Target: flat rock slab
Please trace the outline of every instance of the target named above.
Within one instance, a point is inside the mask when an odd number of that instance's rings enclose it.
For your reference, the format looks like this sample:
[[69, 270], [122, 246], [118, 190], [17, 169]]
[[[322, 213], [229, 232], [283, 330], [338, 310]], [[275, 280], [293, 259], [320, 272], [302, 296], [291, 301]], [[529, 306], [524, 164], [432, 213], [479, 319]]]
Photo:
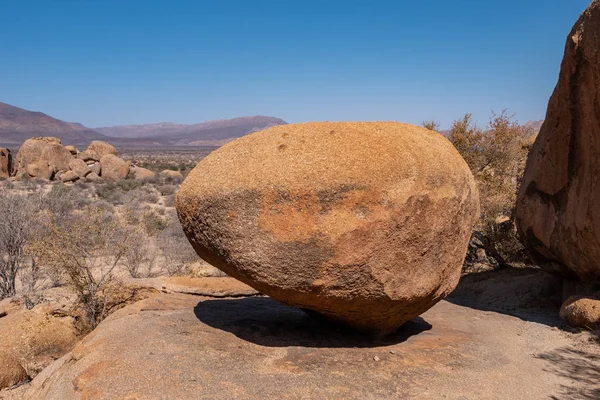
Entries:
[[202, 277], [198, 278], [182, 277], [160, 277], [158, 278], [130, 279], [127, 281], [132, 284], [152, 287], [167, 293], [177, 293], [218, 298], [233, 297], [245, 297], [259, 295], [259, 292], [247, 285], [231, 277]]
[[282, 305], [267, 297], [212, 299], [180, 294], [163, 294], [131, 305], [113, 314], [71, 352], [45, 370], [29, 385], [5, 395], [29, 399], [256, 399], [387, 399], [391, 398], [446, 399], [526, 399], [571, 398], [598, 398], [583, 396], [599, 394], [600, 356], [587, 353], [577, 346], [583, 342], [581, 337], [549, 326], [498, 313], [478, 310], [442, 301], [419, 318], [406, 324], [395, 334], [381, 341], [370, 342], [338, 326], [324, 325], [297, 309]]

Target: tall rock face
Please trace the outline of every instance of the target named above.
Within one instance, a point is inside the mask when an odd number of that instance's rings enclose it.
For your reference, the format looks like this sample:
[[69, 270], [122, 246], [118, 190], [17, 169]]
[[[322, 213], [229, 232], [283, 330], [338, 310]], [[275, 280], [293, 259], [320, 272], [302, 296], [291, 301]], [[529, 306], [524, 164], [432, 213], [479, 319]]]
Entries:
[[60, 139], [52, 137], [39, 137], [28, 139], [20, 148], [16, 157], [14, 169], [14, 175], [20, 177], [25, 174], [29, 177], [48, 179], [52, 179], [57, 172], [65, 171], [69, 171], [69, 164], [74, 157], [61, 143]]
[[472, 227], [478, 216], [478, 197], [473, 177], [467, 165], [449, 141], [438, 134], [415, 126], [389, 122], [379, 123], [314, 123], [278, 126], [235, 140], [203, 159], [184, 181], [176, 199], [179, 216], [190, 242], [201, 257], [232, 276], [279, 301], [363, 330], [385, 335], [425, 311], [452, 291], [458, 282]]
[[10, 177], [12, 170], [12, 155], [10, 150], [5, 148], [0, 148], [0, 178], [6, 178]]
[[600, 282], [600, 0], [594, 0], [581, 16], [568, 37], [558, 83], [549, 103], [546, 119], [530, 153], [517, 202], [517, 225], [523, 241], [536, 255], [544, 269], [572, 278], [577, 277], [585, 281]]

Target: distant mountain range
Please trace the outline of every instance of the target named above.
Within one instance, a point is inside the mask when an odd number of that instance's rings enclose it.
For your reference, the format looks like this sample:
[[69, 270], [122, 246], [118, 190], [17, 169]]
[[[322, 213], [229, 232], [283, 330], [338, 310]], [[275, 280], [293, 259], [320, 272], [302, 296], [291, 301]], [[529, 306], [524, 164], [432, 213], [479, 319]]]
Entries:
[[140, 125], [132, 125], [96, 128], [94, 130], [108, 136], [119, 138], [133, 138], [154, 139], [158, 138], [168, 140], [173, 145], [182, 146], [186, 145], [199, 146], [221, 146], [227, 142], [252, 132], [260, 131], [272, 126], [287, 124], [283, 119], [265, 116], [252, 116], [223, 120], [211, 121], [190, 125], [171, 123], [164, 123]]
[[34, 112], [0, 102], [0, 147], [14, 148], [20, 146], [27, 139], [38, 136], [52, 136], [60, 138], [63, 143], [78, 146], [87, 146], [92, 140], [103, 140], [117, 146], [128, 147], [177, 146], [219, 146], [238, 137], [276, 125], [287, 124], [282, 119], [263, 116], [242, 117], [226, 120], [212, 121], [191, 125], [186, 125], [171, 123], [140, 125], [119, 126], [90, 129], [80, 124], [62, 121], [40, 112]]

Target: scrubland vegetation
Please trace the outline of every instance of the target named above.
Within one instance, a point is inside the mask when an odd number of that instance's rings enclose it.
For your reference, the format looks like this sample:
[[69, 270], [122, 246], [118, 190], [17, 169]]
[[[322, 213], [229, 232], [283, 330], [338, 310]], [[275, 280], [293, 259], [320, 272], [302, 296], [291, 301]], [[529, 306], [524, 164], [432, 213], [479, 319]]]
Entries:
[[78, 316], [83, 332], [92, 329], [106, 316], [137, 294], [121, 282], [133, 278], [150, 278], [162, 275], [194, 274], [193, 265], [198, 262], [198, 258], [188, 242], [179, 224], [174, 207], [174, 196], [181, 179], [159, 176], [154, 182], [140, 182], [128, 179], [117, 182], [64, 184], [30, 180], [20, 182], [0, 181], [0, 299], [17, 296], [29, 309], [43, 301], [43, 290], [59, 286], [69, 289], [77, 298], [71, 313]]
[[[528, 263], [527, 253], [518, 238], [515, 223], [515, 207], [517, 194], [525, 166], [528, 153], [537, 133], [517, 122], [514, 117], [504, 111], [499, 114], [492, 113], [488, 123], [483, 129], [475, 124], [471, 114], [466, 114], [452, 124], [447, 136], [468, 164], [476, 180], [480, 197], [481, 217], [472, 237], [464, 271], [474, 272], [492, 267], [504, 267], [508, 265]], [[425, 121], [422, 126], [431, 130], [439, 130], [439, 124], [434, 121]]]

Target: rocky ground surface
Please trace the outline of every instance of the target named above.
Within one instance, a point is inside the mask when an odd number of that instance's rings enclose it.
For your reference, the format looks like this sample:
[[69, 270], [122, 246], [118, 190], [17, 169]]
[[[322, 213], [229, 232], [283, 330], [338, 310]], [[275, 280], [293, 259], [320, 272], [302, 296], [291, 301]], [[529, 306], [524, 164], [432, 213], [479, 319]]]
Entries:
[[[464, 277], [455, 294], [403, 327], [395, 334], [383, 340], [367, 340], [337, 326], [324, 325], [297, 309], [282, 305], [266, 297], [218, 298], [177, 293], [170, 290], [127, 307], [113, 314], [69, 353], [44, 370], [29, 384], [0, 394], [0, 398], [13, 399], [166, 399], [205, 398], [218, 399], [275, 398], [312, 399], [338, 398], [383, 399], [391, 398], [448, 399], [595, 399], [600, 396], [600, 347], [594, 334], [569, 331], [559, 318], [552, 293], [557, 293], [555, 279], [535, 270], [511, 270], [504, 272]], [[185, 282], [165, 282], [173, 287], [185, 286]]]

